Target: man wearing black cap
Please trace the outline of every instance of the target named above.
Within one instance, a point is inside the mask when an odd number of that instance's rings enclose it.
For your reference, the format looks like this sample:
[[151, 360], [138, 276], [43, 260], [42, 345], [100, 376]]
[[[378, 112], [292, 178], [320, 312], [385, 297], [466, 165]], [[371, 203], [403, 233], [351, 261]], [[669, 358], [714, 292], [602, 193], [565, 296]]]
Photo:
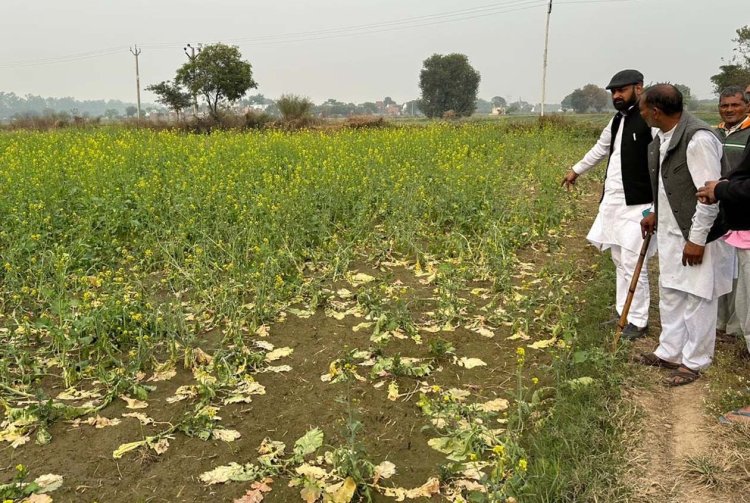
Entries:
[[[564, 177], [562, 185], [568, 188], [573, 185], [578, 177], [606, 158], [608, 162], [603, 193], [597, 216], [586, 238], [601, 251], [610, 249], [617, 275], [616, 304], [618, 315], [622, 313], [642, 243], [640, 224], [643, 214], [650, 209], [653, 198], [651, 190], [647, 156], [648, 146], [652, 139], [652, 130], [639, 115], [638, 102], [643, 89], [643, 76], [638, 70], [626, 69], [614, 75], [606, 88], [612, 92], [612, 102], [618, 112], [608, 123], [594, 147]], [[646, 335], [650, 297], [647, 268], [643, 267], [628, 315], [628, 323], [621, 334], [624, 338], [633, 339]], [[655, 247], [652, 243], [648, 256], [654, 255]]]

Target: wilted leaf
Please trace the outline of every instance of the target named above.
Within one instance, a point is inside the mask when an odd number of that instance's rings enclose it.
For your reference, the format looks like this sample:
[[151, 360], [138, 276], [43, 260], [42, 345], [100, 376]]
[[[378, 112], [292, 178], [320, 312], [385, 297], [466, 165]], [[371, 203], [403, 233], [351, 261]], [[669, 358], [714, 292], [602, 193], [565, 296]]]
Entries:
[[399, 396], [399, 389], [398, 385], [396, 381], [391, 381], [393, 382], [389, 383], [388, 390], [388, 399], [392, 401], [396, 401]]
[[372, 276], [364, 273], [357, 273], [355, 274], [347, 274], [347, 279], [352, 285], [356, 287], [373, 281], [376, 279]]
[[113, 426], [120, 424], [121, 420], [117, 418], [108, 418], [97, 415], [97, 416], [86, 419], [86, 424], [93, 426], [97, 429], [101, 429], [106, 427]]
[[319, 480], [327, 478], [328, 473], [325, 469], [305, 463], [296, 468], [295, 470], [297, 474], [302, 475], [310, 479]]
[[301, 498], [307, 503], [315, 503], [322, 494], [322, 489], [314, 485], [309, 485], [309, 484], [301, 489], [300, 494]]
[[122, 444], [113, 452], [113, 459], [120, 459], [125, 453], [130, 452], [139, 448], [147, 444], [147, 440], [138, 441]]
[[456, 388], [452, 388], [447, 390], [447, 394], [456, 401], [459, 402], [463, 401], [472, 394], [467, 390], [460, 389]]
[[292, 370], [292, 367], [288, 365], [282, 365], [278, 366], [270, 366], [263, 369], [263, 372], [271, 372], [275, 373], [288, 372]]
[[199, 365], [209, 365], [213, 361], [213, 357], [201, 349], [199, 348], [194, 348], [192, 352], [194, 362]]
[[314, 314], [314, 310], [304, 310], [293, 308], [289, 308], [288, 311], [292, 314], [302, 319], [305, 319], [310, 317]]
[[481, 411], [486, 412], [499, 412], [507, 409], [509, 404], [508, 400], [500, 398], [486, 402], [485, 403], [477, 404], [477, 408]]
[[316, 450], [323, 445], [324, 433], [318, 428], [313, 428], [295, 442], [294, 451], [296, 457], [303, 457], [314, 452]]
[[396, 501], [403, 501], [406, 499], [429, 498], [435, 494], [439, 494], [440, 490], [439, 480], [433, 477], [420, 487], [412, 489], [407, 489], [399, 487], [395, 488], [385, 488], [384, 494], [387, 496], [396, 498]]
[[374, 325], [374, 322], [362, 322], [352, 327], [352, 331], [357, 332], [361, 330], [366, 329]]
[[47, 493], [52, 492], [60, 488], [63, 484], [63, 476], [54, 474], [47, 474], [37, 477], [33, 482], [40, 488], [36, 491], [39, 493]]
[[47, 494], [33, 494], [28, 497], [22, 500], [21, 499], [21, 503], [53, 503], [53, 498]]
[[197, 386], [193, 385], [183, 385], [178, 387], [173, 396], [166, 399], [167, 403], [173, 403], [197, 396]]
[[102, 395], [96, 390], [89, 391], [79, 390], [75, 388], [71, 387], [57, 395], [57, 400], [67, 400], [71, 401], [87, 399], [96, 398], [100, 398]]
[[456, 362], [461, 366], [467, 369], [470, 369], [481, 366], [486, 366], [486, 363], [480, 359], [476, 358], [472, 358], [462, 357]]
[[293, 353], [293, 349], [289, 347], [285, 347], [281, 348], [278, 348], [266, 354], [265, 359], [266, 362], [271, 362], [280, 359], [280, 358], [288, 356]]
[[324, 498], [324, 502], [337, 503], [349, 503], [351, 500], [356, 490], [357, 486], [355, 481], [351, 477], [347, 477], [342, 483], [336, 484], [337, 488], [330, 487], [326, 489], [327, 493]]
[[201, 481], [209, 485], [224, 483], [228, 481], [243, 481], [250, 480], [255, 477], [255, 467], [249, 464], [244, 466], [234, 462], [233, 462], [225, 466], [220, 466], [212, 470], [205, 472], [199, 476]]
[[119, 397], [127, 403], [126, 408], [131, 409], [143, 409], [148, 407], [148, 403], [123, 395]]
[[241, 437], [240, 432], [235, 430], [221, 428], [217, 428], [213, 430], [211, 434], [213, 438], [227, 442], [232, 442], [236, 440]]
[[148, 425], [156, 423], [154, 420], [145, 414], [137, 412], [127, 413], [122, 414], [122, 417], [135, 418], [143, 425]]
[[176, 376], [176, 370], [173, 368], [165, 366], [165, 368], [156, 371], [147, 381], [152, 382], [156, 382], [169, 380]]
[[153, 443], [150, 443], [150, 447], [159, 455], [160, 455], [167, 451], [169, 447], [169, 443], [167, 438], [162, 438], [157, 441]]
[[270, 478], [265, 478], [264, 480], [253, 483], [250, 489], [240, 498], [234, 500], [233, 503], [259, 503], [264, 499], [265, 493], [270, 492], [273, 488], [269, 485], [274, 481]]
[[529, 345], [527, 345], [528, 348], [535, 349], [545, 349], [555, 344], [555, 343], [557, 339], [554, 336], [553, 338], [544, 340], [540, 340], [533, 343]]
[[395, 466], [392, 462], [388, 461], [384, 461], [378, 465], [374, 468], [373, 475], [373, 484], [377, 484], [380, 479], [387, 479], [394, 475], [396, 471]]
[[269, 327], [269, 326], [264, 324], [259, 327], [258, 328], [255, 333], [260, 337], [268, 337], [270, 332]]

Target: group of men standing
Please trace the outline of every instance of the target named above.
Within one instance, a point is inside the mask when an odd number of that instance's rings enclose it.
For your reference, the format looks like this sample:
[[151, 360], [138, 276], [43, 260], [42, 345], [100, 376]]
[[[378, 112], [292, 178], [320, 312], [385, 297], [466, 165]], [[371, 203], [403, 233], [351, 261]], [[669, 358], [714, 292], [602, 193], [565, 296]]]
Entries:
[[[717, 333], [744, 334], [750, 351], [750, 230], [750, 223], [744, 215], [750, 213], [750, 200], [742, 187], [732, 180], [735, 171], [750, 171], [750, 148], [746, 148], [750, 135], [750, 87], [730, 87], [721, 91], [719, 109], [723, 122], [715, 129], [684, 110], [683, 96], [675, 86], [661, 83], [644, 90], [642, 73], [630, 69], [615, 73], [607, 87], [617, 112], [604, 129], [595, 145], [563, 178], [562, 184], [569, 188], [578, 177], [607, 157], [608, 161], [603, 191], [598, 213], [587, 238], [598, 250], [610, 250], [617, 277], [615, 306], [619, 317], [623, 311], [644, 238], [655, 233], [646, 255], [659, 257], [659, 304], [661, 327], [658, 346], [653, 352], [640, 355], [639, 363], [672, 369], [666, 384], [676, 386], [692, 383], [712, 361]], [[642, 268], [622, 336], [631, 340], [647, 335], [650, 298], [647, 266]]]

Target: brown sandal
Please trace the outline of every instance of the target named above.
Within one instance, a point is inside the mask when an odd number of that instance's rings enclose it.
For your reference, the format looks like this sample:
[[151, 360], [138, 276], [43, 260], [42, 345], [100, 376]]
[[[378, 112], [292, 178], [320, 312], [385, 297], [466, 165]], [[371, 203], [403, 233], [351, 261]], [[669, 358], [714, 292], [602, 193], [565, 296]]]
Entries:
[[692, 370], [684, 366], [680, 366], [671, 373], [670, 377], [666, 380], [666, 384], [671, 387], [681, 386], [692, 383], [700, 377], [700, 372]]
[[637, 359], [637, 362], [641, 364], [650, 366], [666, 368], [671, 369], [677, 369], [681, 366], [679, 364], [667, 361], [660, 358], [653, 353], [641, 353]]

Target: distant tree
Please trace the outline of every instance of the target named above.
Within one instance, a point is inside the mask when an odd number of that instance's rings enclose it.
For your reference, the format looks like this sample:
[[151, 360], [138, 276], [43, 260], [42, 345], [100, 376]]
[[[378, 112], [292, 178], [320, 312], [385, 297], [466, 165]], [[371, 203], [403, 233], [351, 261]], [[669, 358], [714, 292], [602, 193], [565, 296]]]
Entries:
[[314, 105], [312, 101], [307, 98], [291, 94], [284, 94], [276, 102], [278, 108], [284, 120], [288, 120], [301, 119], [309, 117]]
[[609, 101], [609, 93], [604, 89], [594, 84], [586, 84], [582, 90], [588, 102], [589, 107], [594, 109], [598, 112], [601, 112], [607, 105]]
[[172, 110], [179, 116], [182, 110], [189, 108], [193, 104], [192, 96], [181, 88], [176, 82], [172, 83], [168, 81], [164, 81], [158, 84], [149, 85], [145, 89], [152, 92], [157, 95], [157, 101], [168, 108]]
[[519, 114], [530, 113], [532, 110], [532, 105], [522, 100], [521, 100], [508, 104], [506, 111], [506, 113], [511, 114]]
[[737, 44], [733, 51], [734, 55], [728, 63], [719, 67], [720, 72], [710, 78], [714, 86], [714, 91], [717, 95], [726, 87], [734, 85], [744, 87], [750, 84], [750, 25], [746, 25], [736, 30], [737, 38], [731, 40]]
[[501, 96], [496, 96], [491, 99], [493, 106], [503, 108], [507, 106], [507, 103], [505, 99]]
[[111, 120], [115, 119], [115, 118], [119, 117], [120, 114], [118, 110], [114, 109], [107, 109], [104, 114], [104, 116]]
[[388, 96], [384, 98], [383, 102], [385, 106], [394, 105], [397, 103], [389, 96]]
[[455, 54], [444, 55], [435, 54], [424, 61], [419, 83], [421, 91], [420, 110], [430, 117], [441, 117], [446, 112], [451, 110], [458, 116], [468, 116], [472, 114], [475, 108], [480, 75], [469, 63], [467, 55]]
[[[131, 106], [127, 106], [125, 110], [127, 118], [128, 117], [133, 117], [138, 111], [138, 110], [136, 106], [129, 105]], [[74, 115], [77, 114], [77, 110], [72, 112]]]
[[605, 90], [593, 84], [588, 84], [583, 87], [575, 90], [563, 99], [561, 105], [563, 109], [572, 109], [577, 113], [585, 113], [591, 109], [601, 112], [606, 107], [609, 102], [609, 93]]
[[378, 112], [378, 108], [376, 103], [372, 102], [365, 102], [358, 105], [358, 109], [359, 107], [364, 113], [375, 114]]
[[698, 109], [699, 105], [698, 101], [693, 98], [691, 93], [691, 89], [687, 85], [675, 83], [675, 87], [680, 91], [683, 96], [683, 102], [686, 108], [691, 111], [694, 111]]
[[241, 53], [237, 47], [218, 43], [205, 46], [192, 60], [178, 69], [175, 79], [176, 83], [184, 86], [193, 94], [201, 94], [206, 101], [211, 115], [216, 117], [220, 106], [225, 102], [233, 103], [241, 98], [249, 89], [257, 87], [257, 83], [253, 80], [251, 64], [241, 59]]
[[488, 114], [492, 112], [493, 105], [492, 102], [479, 98], [475, 101], [475, 110], [477, 113]]

